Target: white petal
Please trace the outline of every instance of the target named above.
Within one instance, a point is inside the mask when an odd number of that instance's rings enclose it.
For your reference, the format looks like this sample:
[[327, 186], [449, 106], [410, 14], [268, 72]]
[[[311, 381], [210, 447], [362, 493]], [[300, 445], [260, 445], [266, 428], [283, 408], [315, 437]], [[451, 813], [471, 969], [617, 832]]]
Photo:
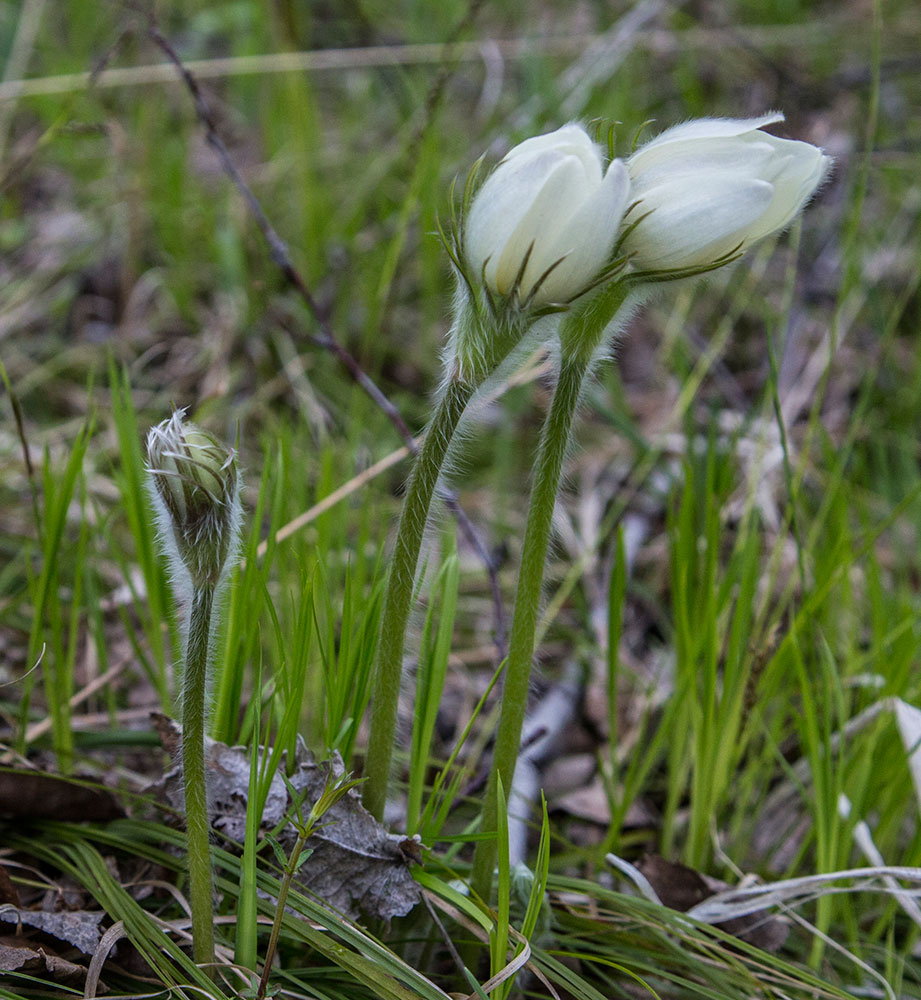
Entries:
[[577, 156], [565, 156], [554, 168], [506, 244], [497, 263], [495, 286], [501, 294], [507, 294], [511, 289], [522, 263], [532, 244], [533, 248], [522, 283], [522, 292], [525, 296], [532, 285], [555, 260], [548, 252], [558, 234], [578, 208], [586, 196], [586, 191], [583, 167]]
[[602, 185], [585, 201], [556, 239], [548, 253], [550, 259], [564, 259], [548, 276], [537, 295], [538, 301], [547, 302], [565, 300], [587, 284], [609, 260], [630, 194], [629, 176], [623, 161], [615, 160], [609, 166]]
[[521, 156], [549, 150], [553, 150], [565, 155], [575, 155], [582, 162], [586, 172], [586, 178], [591, 182], [600, 183], [602, 178], [602, 166], [601, 153], [599, 148], [580, 125], [571, 123], [553, 132], [528, 139], [519, 144], [507, 153], [502, 163], [507, 163]]
[[529, 211], [547, 181], [562, 160], [559, 154], [551, 150], [517, 158], [514, 162], [500, 164], [487, 179], [473, 200], [465, 226], [465, 250], [474, 277], [478, 278], [485, 264], [486, 280], [491, 286], [495, 285], [500, 258], [511, 237]]
[[731, 173], [714, 172], [706, 177], [681, 179], [661, 185], [645, 194], [634, 212], [639, 215], [648, 214], [629, 237], [626, 249], [634, 252], [637, 267], [663, 269], [707, 264], [731, 250], [746, 239], [749, 228], [759, 220], [771, 204], [774, 188], [766, 181], [741, 178]]
[[714, 170], [730, 171], [741, 177], [769, 179], [775, 171], [772, 165], [777, 155], [773, 146], [768, 140], [774, 138], [762, 133], [753, 133], [751, 137], [680, 142], [660, 147], [649, 154], [638, 167], [633, 158], [628, 162], [635, 191], [639, 193], [665, 181], [692, 174], [702, 176]]
[[785, 116], [780, 112], [769, 112], [764, 115], [748, 119], [710, 118], [694, 119], [671, 127], [645, 144], [643, 149], [666, 142], [692, 139], [706, 139], [736, 137], [762, 128], [767, 125], [783, 121]]
[[779, 112], [771, 112], [760, 117], [749, 119], [735, 119], [709, 118], [692, 120], [672, 127], [643, 145], [630, 157], [631, 173], [635, 170], [644, 169], [659, 159], [658, 154], [651, 156], [653, 152], [664, 146], [679, 142], [734, 138], [784, 120], [783, 114]]
[[774, 232], [784, 229], [814, 193], [828, 171], [831, 161], [818, 148], [806, 143], [789, 143], [797, 149], [791, 150], [783, 166], [772, 180], [774, 195], [770, 207], [751, 231], [749, 241], [754, 242]]

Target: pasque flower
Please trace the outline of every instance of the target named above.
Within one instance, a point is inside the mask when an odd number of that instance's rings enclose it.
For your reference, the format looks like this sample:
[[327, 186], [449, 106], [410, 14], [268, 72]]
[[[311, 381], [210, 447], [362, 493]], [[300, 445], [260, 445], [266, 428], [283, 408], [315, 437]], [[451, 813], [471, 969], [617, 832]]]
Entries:
[[438, 402], [409, 479], [384, 595], [376, 665], [363, 799], [366, 808], [379, 819], [386, 803], [402, 679], [404, 641], [415, 591], [414, 581], [430, 506], [455, 432], [466, 408], [488, 378], [533, 337], [547, 339], [555, 333], [549, 317], [595, 287], [610, 285], [626, 262], [611, 260], [628, 200], [629, 182], [624, 163], [616, 160], [605, 169], [602, 152], [580, 125], [570, 124], [552, 133], [529, 139], [513, 148], [473, 195], [476, 168], [469, 175], [460, 216], [452, 206], [450, 233], [441, 235], [458, 278], [453, 321], [444, 353], [445, 375]]
[[501, 297], [517, 292], [518, 300], [536, 305], [568, 302], [586, 289], [609, 260], [628, 201], [629, 179], [623, 163], [616, 159], [604, 170], [602, 151], [579, 124], [569, 124], [551, 133], [528, 139], [513, 148], [492, 172], [474, 198], [464, 225], [464, 254], [470, 278], [483, 281], [490, 292]]
[[828, 172], [831, 161], [819, 148], [804, 142], [781, 139], [762, 131], [762, 127], [784, 120], [779, 112], [752, 119], [699, 119], [672, 127], [639, 148], [627, 161], [631, 185], [631, 210], [626, 221], [640, 220], [627, 236], [624, 247], [640, 270], [661, 270], [703, 267], [736, 250], [743, 250], [759, 240], [786, 227], [807, 202]]
[[239, 493], [239, 477], [235, 451], [221, 444], [211, 434], [194, 424], [184, 421], [181, 409], [150, 430], [147, 441], [151, 494], [157, 507], [165, 539], [172, 541], [195, 586], [217, 583], [235, 545], [240, 512]]
[[219, 605], [217, 600], [236, 553], [240, 516], [240, 476], [235, 453], [202, 428], [183, 420], [184, 412], [180, 410], [150, 430], [147, 440], [149, 488], [161, 530], [161, 540], [170, 562], [177, 599], [185, 614], [185, 653], [182, 670], [182, 759], [185, 799], [193, 953], [196, 962], [210, 966], [214, 961], [212, 881], [207, 800], [207, 769], [205, 763], [205, 694], [214, 652], [212, 639]]

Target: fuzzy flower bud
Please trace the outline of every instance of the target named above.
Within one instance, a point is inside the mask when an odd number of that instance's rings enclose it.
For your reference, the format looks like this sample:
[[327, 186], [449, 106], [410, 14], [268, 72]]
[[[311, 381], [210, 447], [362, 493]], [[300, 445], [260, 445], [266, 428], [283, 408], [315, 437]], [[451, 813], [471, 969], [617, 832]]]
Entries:
[[156, 506], [166, 542], [174, 542], [179, 559], [188, 571], [195, 587], [216, 585], [229, 558], [235, 549], [240, 515], [240, 483], [235, 451], [220, 444], [214, 436], [195, 425], [183, 421], [183, 411], [175, 411], [173, 416], [150, 430], [147, 440], [150, 492]]
[[630, 182], [624, 164], [616, 159], [604, 171], [601, 151], [581, 126], [571, 123], [554, 132], [528, 139], [513, 148], [492, 172], [473, 199], [464, 228], [464, 253], [472, 280], [483, 281], [492, 295], [506, 296], [515, 293], [520, 302], [538, 305], [567, 302], [578, 296], [609, 261], [627, 203]]
[[781, 139], [760, 130], [764, 126], [784, 120], [780, 112], [753, 119], [699, 119], [672, 127], [638, 149], [627, 161], [631, 184], [631, 198], [636, 204], [627, 219], [642, 219], [629, 234], [624, 247], [641, 270], [664, 270], [705, 266], [738, 249], [742, 251], [763, 238], [786, 227], [809, 200], [829, 170], [831, 160], [818, 148], [804, 142]]

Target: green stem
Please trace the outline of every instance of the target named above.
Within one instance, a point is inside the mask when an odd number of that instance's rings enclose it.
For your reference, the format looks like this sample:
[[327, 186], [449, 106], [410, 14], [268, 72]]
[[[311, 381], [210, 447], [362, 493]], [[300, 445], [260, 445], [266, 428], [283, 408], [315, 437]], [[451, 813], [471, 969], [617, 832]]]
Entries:
[[276, 912], [273, 921], [262, 974], [257, 989], [256, 1000], [264, 1000], [266, 993], [279, 938], [283, 918], [285, 914], [286, 903], [293, 877], [299, 866], [299, 859], [310, 834], [310, 830], [299, 830], [298, 838], [296, 842], [284, 871], [276, 904]]
[[568, 441], [583, 382], [588, 368], [588, 357], [577, 352], [578, 356], [564, 359], [549, 413], [545, 421], [537, 459], [511, 629], [504, 687], [491, 771], [482, 810], [481, 831], [488, 838], [478, 841], [473, 863], [472, 887], [483, 900], [489, 900], [496, 855], [497, 805], [498, 778], [504, 788], [511, 790], [525, 712], [546, 557], [555, 502]]
[[205, 732], [205, 694], [214, 588], [207, 585], [195, 588], [190, 617], [182, 696], [182, 750], [185, 797], [189, 872], [190, 877], [189, 898], [191, 908], [194, 960], [199, 966], [214, 963], [213, 898], [204, 750]]
[[387, 794], [401, 682], [404, 640], [411, 608], [416, 568], [432, 496], [451, 440], [464, 409], [475, 391], [475, 386], [467, 381], [451, 380], [442, 396], [415, 462], [404, 501], [384, 600], [373, 701], [363, 797], [365, 807], [378, 819], [382, 818]]

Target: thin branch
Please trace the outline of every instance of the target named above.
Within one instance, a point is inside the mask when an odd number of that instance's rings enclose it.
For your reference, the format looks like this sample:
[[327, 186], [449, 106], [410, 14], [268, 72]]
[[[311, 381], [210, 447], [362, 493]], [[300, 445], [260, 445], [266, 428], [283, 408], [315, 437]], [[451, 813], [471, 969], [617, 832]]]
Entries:
[[320, 334], [308, 335], [311, 342], [335, 355], [352, 377], [388, 418], [411, 451], [415, 449], [414, 439], [401, 414], [369, 376], [365, 373], [356, 359], [335, 338], [326, 318], [303, 278], [294, 265], [287, 246], [272, 225], [258, 200], [241, 175], [219, 134], [209, 106], [196, 79], [184, 65], [172, 45], [155, 24], [148, 26], [148, 35], [172, 62], [181, 76], [193, 99], [198, 119], [204, 127], [208, 145], [215, 151], [225, 172], [246, 202], [270, 248], [271, 257], [282, 273], [286, 281], [298, 291], [320, 329]]

